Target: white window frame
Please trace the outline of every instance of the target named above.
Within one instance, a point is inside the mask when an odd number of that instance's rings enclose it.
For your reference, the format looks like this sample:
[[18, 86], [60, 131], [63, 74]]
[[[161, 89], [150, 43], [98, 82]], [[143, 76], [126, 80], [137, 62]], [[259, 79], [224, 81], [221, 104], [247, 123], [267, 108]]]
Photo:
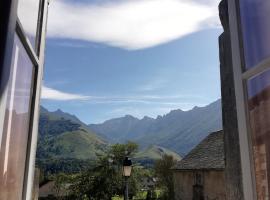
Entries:
[[234, 77], [235, 90], [236, 100], [237, 116], [238, 120], [239, 140], [240, 144], [241, 166], [242, 170], [242, 180], [244, 196], [245, 200], [257, 200], [256, 183], [254, 170], [253, 153], [251, 139], [251, 133], [252, 135], [249, 119], [247, 88], [247, 81], [251, 78], [260, 74], [264, 72], [270, 68], [270, 57], [264, 60], [258, 64], [249, 69], [244, 70], [245, 68], [244, 63], [243, 53], [242, 38], [240, 26], [240, 14], [239, 5], [237, 0], [228, 0], [229, 19], [230, 25], [231, 42]]
[[[24, 181], [24, 186], [23, 199], [28, 200], [32, 200], [33, 190], [35, 166], [36, 154], [38, 135], [39, 116], [40, 104], [41, 92], [43, 76], [43, 72], [45, 55], [44, 56], [45, 48], [46, 35], [47, 25], [47, 20], [49, 0], [40, 0], [41, 6], [39, 11], [41, 16], [39, 28], [40, 28], [39, 33], [36, 37], [40, 37], [39, 40], [38, 54], [36, 57], [36, 51], [32, 47], [29, 41], [27, 39], [27, 46], [32, 49], [27, 53], [31, 54], [32, 59], [35, 59], [36, 63], [37, 70], [35, 80], [33, 100], [32, 105], [31, 120], [30, 125], [32, 125], [29, 135], [27, 156], [26, 163], [26, 167]], [[25, 33], [23, 37], [26, 37]], [[18, 23], [17, 26], [18, 29]]]

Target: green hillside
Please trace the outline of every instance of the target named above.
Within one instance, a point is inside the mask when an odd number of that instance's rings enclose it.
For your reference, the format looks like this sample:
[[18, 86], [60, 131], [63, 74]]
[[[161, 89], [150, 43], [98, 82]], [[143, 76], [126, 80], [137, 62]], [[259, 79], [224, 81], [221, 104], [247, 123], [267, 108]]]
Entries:
[[[45, 171], [49, 173], [64, 172], [76, 172], [85, 169], [95, 162], [99, 156], [104, 154], [110, 144], [103, 139], [101, 135], [97, 135], [92, 129], [82, 122], [75, 116], [59, 110], [52, 112], [49, 111], [43, 107], [41, 107], [39, 125], [39, 136], [37, 152], [37, 165]], [[155, 145], [150, 145], [150, 146], [137, 153], [134, 160], [145, 166], [152, 166], [155, 160], [161, 159], [164, 154], [172, 155], [176, 160], [180, 160], [181, 158], [178, 154], [166, 148]]]
[[39, 131], [39, 137], [37, 153], [37, 158], [40, 159], [79, 159], [96, 160], [97, 156], [103, 153], [106, 148], [107, 143], [92, 131], [82, 122], [74, 116], [63, 112], [59, 110], [54, 112], [50, 112], [42, 107], [40, 112]]
[[154, 145], [150, 145], [149, 147], [143, 150], [138, 152], [135, 156], [135, 160], [139, 162], [141, 164], [145, 166], [153, 166], [155, 161], [162, 158], [162, 156], [166, 154], [166, 155], [170, 155], [174, 157], [174, 159], [178, 161], [182, 159], [180, 155], [170, 150], [163, 147], [158, 146]]
[[137, 153], [137, 156], [136, 154], [135, 158], [140, 159], [149, 159], [156, 160], [161, 159], [163, 155], [170, 155], [174, 157], [174, 159], [179, 160], [183, 159], [181, 157], [181, 156], [174, 152], [170, 150], [159, 146], [153, 145], [151, 145], [146, 149]]
[[42, 151], [46, 152], [46, 156], [44, 157], [51, 158], [57, 158], [64, 159], [68, 158], [85, 159], [96, 160], [96, 157], [103, 154], [105, 148], [105, 144], [98, 140], [92, 135], [88, 132], [82, 129], [83, 130], [78, 130], [69, 132], [65, 132], [55, 137], [54, 137], [47, 138], [41, 142], [42, 147]]

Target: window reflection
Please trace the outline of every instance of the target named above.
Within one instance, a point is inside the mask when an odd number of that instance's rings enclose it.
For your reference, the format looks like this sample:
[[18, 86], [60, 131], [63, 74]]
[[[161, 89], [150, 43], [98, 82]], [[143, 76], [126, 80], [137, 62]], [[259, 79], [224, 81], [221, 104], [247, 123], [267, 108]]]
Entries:
[[256, 184], [258, 200], [262, 200], [269, 199], [270, 183], [269, 184], [270, 176], [270, 128], [269, 123], [270, 125], [270, 70], [265, 72], [248, 81], [248, 91], [249, 99], [248, 103], [250, 116], [250, 122], [252, 134], [252, 145], [254, 160], [255, 170]]
[[36, 41], [37, 25], [38, 21], [39, 5], [40, 0], [19, 0], [18, 3], [18, 16], [21, 23], [25, 32], [26, 32], [28, 38], [34, 49], [35, 49]]
[[23, 186], [25, 165], [29, 127], [30, 110], [31, 92], [33, 76], [33, 66], [17, 36], [16, 35], [13, 50], [13, 55], [12, 66], [8, 86], [8, 94], [5, 115], [2, 144], [0, 151], [0, 199], [13, 200], [21, 199]]
[[256, 65], [264, 59], [270, 56], [270, 22], [269, 18], [270, 8], [270, 0], [240, 0], [241, 16], [242, 22], [241, 20], [242, 25], [243, 39], [245, 55], [246, 68], [248, 69]]

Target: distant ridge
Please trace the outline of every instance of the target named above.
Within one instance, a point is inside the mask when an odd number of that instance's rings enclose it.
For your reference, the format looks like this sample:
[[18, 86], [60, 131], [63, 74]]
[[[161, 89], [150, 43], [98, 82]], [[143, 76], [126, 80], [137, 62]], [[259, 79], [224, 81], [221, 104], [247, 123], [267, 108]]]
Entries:
[[199, 107], [195, 106], [192, 110], [187, 111], [183, 111], [180, 109], [174, 110], [163, 116], [159, 116], [155, 119], [148, 117], [141, 119], [136, 118], [130, 115], [114, 119], [108, 120], [101, 124], [90, 124], [89, 127], [97, 133], [107, 138], [111, 143], [124, 142], [130, 140], [138, 142], [143, 148], [153, 144], [174, 150], [181, 155], [185, 155], [204, 138], [210, 133], [222, 129], [222, 122], [221, 101], [220, 99], [204, 107]]
[[123, 143], [130, 140], [136, 142], [140, 145], [140, 150], [136, 156], [136, 159], [146, 163], [161, 158], [163, 154], [173, 155], [176, 159], [182, 159], [179, 155], [184, 156], [195, 146], [211, 132], [222, 129], [221, 100], [218, 100], [204, 107], [195, 107], [191, 110], [187, 111], [178, 110], [174, 110], [163, 116], [159, 116], [155, 119], [146, 116], [141, 119], [128, 115], [118, 118], [109, 120], [101, 124], [86, 125], [74, 115], [65, 112], [59, 109], [52, 112], [41, 106], [40, 110], [39, 133], [39, 137], [37, 153], [37, 160], [46, 164], [49, 160], [65, 160], [74, 159], [95, 161], [99, 155], [103, 154], [111, 143]]
[[[65, 165], [73, 165], [84, 160], [96, 161], [97, 157], [104, 154], [109, 145], [102, 136], [97, 134], [75, 116], [65, 112], [59, 109], [51, 112], [41, 106], [40, 109], [39, 136], [37, 154], [37, 159], [39, 164], [48, 169], [55, 168], [55, 165], [59, 167], [57, 163], [67, 163], [59, 165], [65, 169]], [[148, 148], [140, 150], [136, 155], [136, 161], [142, 164], [152, 165], [155, 160], [162, 158], [162, 155], [166, 154], [171, 155], [177, 160], [182, 158], [176, 153], [163, 147], [159, 147], [151, 144]], [[137, 120], [133, 116], [129, 115], [124, 116], [128, 119]], [[149, 120], [151, 118], [146, 117], [145, 120]]]

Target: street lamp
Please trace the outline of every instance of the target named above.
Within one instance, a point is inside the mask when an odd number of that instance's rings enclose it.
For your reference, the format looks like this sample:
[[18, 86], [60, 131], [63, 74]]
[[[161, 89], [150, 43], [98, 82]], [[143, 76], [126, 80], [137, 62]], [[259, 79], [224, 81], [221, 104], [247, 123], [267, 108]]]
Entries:
[[125, 189], [124, 200], [128, 200], [128, 178], [130, 177], [132, 169], [132, 164], [131, 160], [127, 157], [126, 156], [123, 162], [123, 175], [125, 178]]

